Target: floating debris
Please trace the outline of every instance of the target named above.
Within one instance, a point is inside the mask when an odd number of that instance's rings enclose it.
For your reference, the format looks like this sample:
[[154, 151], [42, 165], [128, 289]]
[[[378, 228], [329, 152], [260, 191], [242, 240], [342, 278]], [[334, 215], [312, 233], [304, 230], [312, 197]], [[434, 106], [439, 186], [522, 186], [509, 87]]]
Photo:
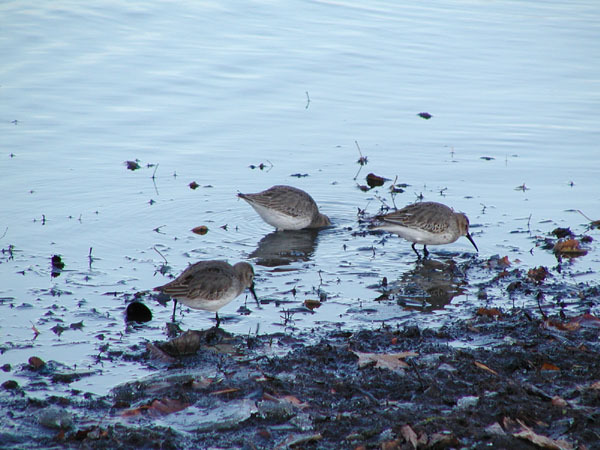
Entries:
[[382, 177], [378, 176], [373, 173], [369, 173], [366, 177], [367, 184], [368, 184], [370, 188], [378, 187], [383, 185], [385, 183], [386, 179]]
[[132, 171], [140, 169], [141, 167], [139, 164], [139, 160], [136, 159], [135, 161], [131, 161], [129, 160], [124, 163], [126, 165], [127, 169]]
[[207, 234], [209, 230], [207, 226], [204, 225], [193, 228], [191, 231], [196, 234], [201, 235], [205, 235]]
[[199, 186], [199, 184], [194, 181], [190, 183], [189, 182], [189, 187], [194, 190], [198, 188]]
[[148, 322], [152, 320], [152, 314], [149, 308], [143, 303], [138, 301], [134, 301], [127, 306], [126, 311], [126, 321], [131, 322], [144, 323]]
[[566, 228], [560, 228], [560, 227], [555, 229], [550, 233], [560, 239], [562, 238], [569, 237], [573, 237], [574, 233], [568, 227]]
[[417, 114], [420, 117], [427, 120], [431, 119], [433, 117], [430, 113], [426, 112], [421, 112]]

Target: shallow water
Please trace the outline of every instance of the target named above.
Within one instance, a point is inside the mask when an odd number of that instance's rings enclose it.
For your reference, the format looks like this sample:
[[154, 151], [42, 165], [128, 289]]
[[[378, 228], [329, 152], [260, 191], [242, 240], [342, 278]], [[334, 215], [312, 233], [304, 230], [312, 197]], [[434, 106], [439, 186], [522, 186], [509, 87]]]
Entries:
[[[589, 221], [574, 210], [600, 220], [599, 86], [600, 16], [595, 2], [439, 2], [428, 6], [387, 2], [295, 2], [284, 7], [270, 2], [99, 2], [94, 4], [5, 2], [0, 7], [0, 141], [2, 168], [0, 306], [3, 341], [0, 362], [13, 364], [14, 372], [0, 373], [0, 381], [19, 378], [18, 367], [33, 355], [98, 372], [69, 386], [99, 394], [144, 372], [136, 363], [116, 367], [97, 362], [105, 351], [122, 351], [144, 340], [164, 339], [171, 306], [147, 301], [155, 319], [146, 325], [126, 326], [122, 315], [132, 296], [169, 280], [159, 272], [165, 256], [174, 275], [199, 259], [251, 260], [256, 266], [260, 312], [249, 297], [245, 311], [243, 295], [222, 310], [227, 331], [238, 333], [300, 332], [323, 327], [377, 327], [382, 323], [434, 326], [470, 314], [476, 306], [515, 307], [502, 290], [488, 292], [486, 304], [476, 298], [477, 282], [490, 277], [480, 264], [494, 255], [507, 256], [514, 267], [557, 266], [553, 254], [536, 246], [535, 235], [544, 236], [559, 225], [583, 233]], [[399, 207], [419, 198], [443, 202], [469, 215], [479, 255], [466, 239], [432, 251], [438, 265], [423, 272], [407, 242], [384, 234], [359, 234], [358, 209], [375, 215], [384, 201], [392, 206], [389, 185], [363, 193], [357, 186], [369, 172], [410, 185], [393, 199]], [[308, 191], [335, 223], [333, 228], [289, 237], [276, 235], [236, 193], [259, 191], [276, 184], [290, 184]], [[595, 240], [587, 256], [575, 259], [557, 276], [573, 283], [596, 282], [600, 261]], [[213, 314], [184, 309], [178, 316], [184, 329], [210, 327]], [[378, 301], [382, 277], [402, 292], [402, 300]], [[66, 265], [59, 277], [51, 277], [50, 257], [59, 253]], [[274, 266], [273, 253], [292, 245], [295, 250]], [[454, 274], [453, 264], [472, 262], [467, 274]], [[306, 299], [325, 301], [313, 312], [301, 306]], [[143, 168], [129, 172], [123, 162], [137, 159]], [[210, 232], [200, 237], [189, 230], [205, 224]], [[355, 140], [369, 163], [361, 169]], [[528, 299], [519, 299], [516, 306], [538, 308]], [[429, 121], [416, 115], [425, 111], [434, 115]], [[67, 328], [61, 335], [51, 330], [57, 325]]]

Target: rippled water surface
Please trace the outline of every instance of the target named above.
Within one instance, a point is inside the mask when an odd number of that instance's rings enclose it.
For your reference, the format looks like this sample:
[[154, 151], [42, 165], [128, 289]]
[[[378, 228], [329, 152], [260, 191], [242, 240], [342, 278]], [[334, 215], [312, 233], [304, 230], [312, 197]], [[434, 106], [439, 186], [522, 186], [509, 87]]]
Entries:
[[[32, 355], [96, 372], [70, 386], [98, 393], [144, 372], [137, 364], [114, 366], [101, 360], [106, 351], [126, 351], [133, 343], [166, 338], [165, 325], [172, 309], [143, 296], [155, 317], [147, 325], [127, 326], [123, 314], [132, 297], [170, 279], [159, 271], [166, 263], [176, 275], [192, 262], [204, 259], [248, 260], [256, 266], [260, 311], [245, 294], [221, 310], [226, 330], [237, 333], [301, 332], [315, 328], [352, 328], [407, 324], [430, 326], [471, 314], [476, 306], [515, 307], [502, 290], [488, 291], [485, 302], [477, 297], [477, 283], [491, 276], [483, 263], [495, 255], [508, 256], [512, 267], [557, 266], [553, 254], [535, 243], [559, 225], [582, 234], [590, 220], [600, 219], [600, 116], [600, 13], [595, 2], [440, 1], [428, 4], [371, 1], [217, 2], [115, 2], [107, 0], [93, 3], [5, 1], [0, 6], [0, 163], [2, 168], [0, 296], [1, 363], [22, 364]], [[367, 233], [357, 214], [375, 215], [383, 204], [402, 206], [422, 198], [445, 203], [469, 215], [479, 255], [465, 238], [433, 252], [431, 262], [417, 265], [409, 243], [395, 237]], [[261, 191], [275, 184], [290, 184], [309, 191], [335, 225], [317, 233], [275, 233], [236, 193]], [[595, 240], [586, 256], [572, 260], [557, 276], [573, 283], [595, 283], [600, 264]], [[178, 315], [183, 329], [211, 326], [213, 313], [183, 309]], [[364, 192], [359, 188], [370, 171], [390, 180], [382, 187]], [[60, 255], [66, 266], [58, 277], [51, 277], [51, 255]], [[394, 179], [409, 186], [392, 198], [388, 187]], [[322, 306], [312, 312], [303, 305], [306, 300], [322, 300]], [[383, 276], [394, 299], [381, 300]], [[123, 162], [138, 159], [141, 169], [130, 172]], [[210, 230], [203, 236], [189, 231], [202, 224]], [[357, 142], [368, 163], [361, 169]], [[515, 306], [537, 308], [529, 298]], [[2, 381], [19, 374], [1, 374]], [[417, 116], [429, 111], [429, 121]]]

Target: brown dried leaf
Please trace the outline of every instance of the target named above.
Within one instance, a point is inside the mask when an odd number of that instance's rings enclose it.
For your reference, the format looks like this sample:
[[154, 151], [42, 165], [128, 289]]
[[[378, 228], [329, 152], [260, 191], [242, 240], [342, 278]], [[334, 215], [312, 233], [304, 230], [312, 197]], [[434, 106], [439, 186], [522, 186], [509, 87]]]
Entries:
[[43, 367], [46, 363], [40, 358], [36, 356], [31, 356], [28, 361], [30, 365], [33, 369], [37, 370]]
[[418, 353], [408, 351], [408, 352], [393, 353], [387, 354], [366, 353], [355, 351], [352, 352], [359, 357], [358, 364], [360, 369], [375, 362], [374, 367], [379, 368], [385, 368], [391, 370], [396, 370], [409, 367], [408, 364], [400, 360], [407, 357], [418, 356]]
[[193, 228], [191, 231], [196, 234], [200, 235], [204, 235], [208, 233], [208, 227], [204, 225]]
[[195, 330], [188, 330], [182, 334], [182, 335], [167, 342], [162, 343], [157, 343], [157, 345], [162, 351], [168, 355], [176, 357], [179, 356], [195, 354], [200, 348], [203, 343], [204, 335], [205, 333]]
[[373, 173], [369, 173], [366, 177], [366, 181], [367, 183], [370, 188], [382, 186], [385, 182], [385, 178], [378, 176]]
[[540, 266], [540, 267], [529, 269], [528, 274], [527, 272], [527, 277], [534, 281], [538, 283], [544, 281], [549, 274], [549, 272], [547, 268], [543, 266]]
[[554, 396], [551, 401], [553, 406], [561, 407], [565, 407], [569, 405], [568, 404], [567, 401], [563, 399], [564, 398], [558, 396]]
[[161, 361], [170, 364], [176, 361], [176, 359], [169, 355], [161, 349], [149, 342], [146, 343], [146, 348], [149, 352], [149, 356], [153, 358]]
[[145, 413], [151, 416], [161, 416], [180, 411], [190, 406], [190, 403], [186, 403], [181, 401], [167, 398], [153, 400], [150, 404], [143, 405], [139, 407], [126, 410], [121, 413], [122, 417], [133, 417]]
[[566, 239], [568, 240], [558, 241], [555, 245], [553, 249], [555, 253], [565, 256], [569, 257], [573, 257], [582, 256], [587, 254], [587, 250], [580, 248], [580, 242], [576, 239]]
[[210, 395], [221, 395], [225, 394], [232, 393], [236, 392], [240, 390], [239, 388], [228, 388], [222, 390], [211, 392]]
[[500, 310], [496, 308], [479, 308], [476, 314], [480, 316], [488, 316], [492, 317], [497, 316], [499, 317], [503, 315], [502, 314]]
[[543, 327], [547, 329], [553, 329], [561, 331], [574, 331], [578, 330], [582, 327], [600, 328], [600, 318], [597, 317], [591, 314], [582, 314], [584, 315], [577, 316], [573, 318], [567, 323], [563, 323], [555, 320], [549, 319], [543, 322]]
[[486, 365], [477, 361], [475, 361], [474, 364], [479, 368], [487, 371], [495, 375], [498, 375], [498, 373], [494, 370], [490, 368]]
[[513, 434], [515, 437], [526, 440], [542, 448], [554, 450], [571, 450], [574, 448], [572, 444], [564, 440], [554, 440], [536, 433], [530, 428], [525, 425], [521, 420], [517, 420], [523, 429]]
[[400, 431], [402, 436], [406, 442], [410, 443], [414, 449], [416, 449], [418, 445], [418, 439], [417, 435], [411, 427], [407, 424], [403, 426], [402, 426]]
[[545, 363], [542, 364], [541, 370], [560, 371], [560, 368], [553, 364], [545, 362]]
[[317, 300], [310, 299], [306, 299], [304, 302], [304, 304], [307, 308], [311, 310], [311, 311], [320, 307], [321, 306], [321, 302]]

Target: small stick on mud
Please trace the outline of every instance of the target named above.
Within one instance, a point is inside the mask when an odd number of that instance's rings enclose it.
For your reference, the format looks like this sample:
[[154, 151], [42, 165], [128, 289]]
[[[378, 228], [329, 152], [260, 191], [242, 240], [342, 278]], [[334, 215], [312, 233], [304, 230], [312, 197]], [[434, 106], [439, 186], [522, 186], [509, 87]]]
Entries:
[[541, 301], [544, 297], [542, 291], [539, 291], [537, 295], [536, 294], [537, 305], [538, 303], [538, 308], [544, 320], [547, 320], [547, 316], [543, 310], [541, 305]]

